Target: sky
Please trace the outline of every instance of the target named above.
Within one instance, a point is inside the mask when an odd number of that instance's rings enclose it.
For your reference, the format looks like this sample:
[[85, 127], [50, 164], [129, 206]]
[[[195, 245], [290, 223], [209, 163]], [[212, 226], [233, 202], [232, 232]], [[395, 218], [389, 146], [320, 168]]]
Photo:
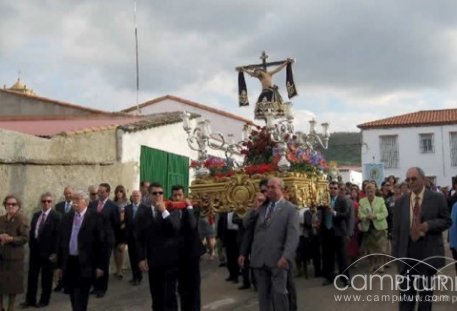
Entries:
[[[238, 107], [237, 74], [235, 67], [259, 62], [263, 49], [269, 56], [268, 61], [295, 58], [294, 76], [299, 96], [292, 98], [296, 119], [296, 128], [306, 132], [310, 118], [315, 118], [318, 123], [330, 122], [330, 131], [359, 131], [358, 124], [392, 116], [422, 110], [455, 108], [457, 101], [457, 1], [395, 0], [376, 1], [372, 0], [287, 0], [279, 1], [257, 0], [136, 0], [136, 19], [139, 43], [139, 103], [168, 94], [178, 96], [252, 119], [255, 101], [261, 90], [258, 80], [246, 76], [251, 107]], [[134, 0], [64, 0], [16, 1], [0, 0], [0, 84], [9, 87], [15, 82], [20, 72], [21, 81], [41, 96], [84, 106], [110, 111], [116, 111], [135, 105], [137, 101], [135, 59]], [[278, 85], [283, 98], [287, 98], [285, 87], [285, 70], [274, 75], [274, 83]]]

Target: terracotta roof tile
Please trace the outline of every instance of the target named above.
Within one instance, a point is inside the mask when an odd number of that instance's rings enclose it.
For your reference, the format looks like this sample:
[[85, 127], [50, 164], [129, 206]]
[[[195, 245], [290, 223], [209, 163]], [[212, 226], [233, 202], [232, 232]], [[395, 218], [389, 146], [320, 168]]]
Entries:
[[428, 110], [415, 112], [401, 115], [378, 120], [367, 122], [357, 126], [362, 129], [379, 128], [407, 127], [422, 126], [440, 125], [451, 124], [457, 124], [457, 109], [445, 109], [441, 110]]
[[128, 113], [134, 111], [139, 107], [140, 109], [151, 105], [156, 104], [165, 100], [172, 100], [178, 102], [204, 110], [222, 115], [223, 116], [234, 119], [244, 122], [249, 123], [253, 123], [252, 120], [247, 119], [237, 115], [218, 109], [214, 108], [195, 102], [175, 96], [171, 95], [165, 95], [143, 103], [137, 106], [136, 105], [125, 109], [120, 112]]

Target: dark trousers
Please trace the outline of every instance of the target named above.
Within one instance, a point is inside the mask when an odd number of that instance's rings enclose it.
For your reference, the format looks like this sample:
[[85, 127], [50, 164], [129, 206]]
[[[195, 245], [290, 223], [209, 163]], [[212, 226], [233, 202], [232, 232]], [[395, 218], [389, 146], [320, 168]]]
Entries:
[[[455, 248], [451, 248], [451, 252], [452, 252], [453, 259], [457, 261], [457, 251]], [[457, 274], [457, 262], [455, 264], [456, 276]]]
[[238, 260], [239, 250], [237, 240], [238, 233], [237, 230], [227, 230], [226, 235], [224, 239], [224, 245], [226, 250], [227, 264], [227, 268], [229, 272], [229, 278], [234, 279], [232, 280], [237, 280], [239, 275], [239, 269]]
[[129, 238], [128, 241], [128, 252], [132, 273], [132, 279], [135, 280], [141, 281], [142, 279], [142, 273], [140, 269], [139, 268], [139, 261], [137, 251], [136, 244], [134, 239]]
[[112, 252], [113, 247], [109, 246], [111, 247], [107, 247], [107, 253], [105, 253], [103, 266], [102, 268], [103, 272], [103, 276], [99, 278], [95, 278], [93, 279], [93, 283], [94, 291], [102, 293], [104, 293], [107, 291], [109, 278], [109, 267], [110, 259]]
[[328, 229], [324, 227], [322, 230], [322, 246], [323, 268], [323, 275], [328, 281], [333, 282], [335, 275], [335, 256], [338, 265], [339, 273], [346, 275], [347, 278], [346, 281], [349, 281], [350, 276], [349, 271], [345, 269], [348, 267], [347, 254], [347, 240], [345, 236], [335, 236], [334, 228]]
[[65, 289], [69, 292], [72, 308], [73, 311], [86, 311], [88, 306], [89, 292], [92, 279], [89, 277], [83, 277], [80, 272], [81, 271], [78, 256], [69, 256], [67, 265], [67, 269], [64, 271], [65, 275]]
[[152, 310], [157, 311], [178, 311], [176, 291], [178, 268], [174, 265], [171, 266], [155, 267], [149, 266], [149, 280], [150, 292], [152, 299]]
[[178, 278], [178, 291], [180, 298], [180, 305], [182, 311], [201, 311], [201, 297], [200, 286], [201, 282], [200, 267], [200, 256], [191, 258], [185, 258], [179, 263]]
[[243, 281], [243, 286], [250, 287], [251, 285], [251, 283], [250, 278], [251, 280], [250, 273], [251, 275], [250, 260], [248, 255], [245, 259], [244, 265], [241, 269], [241, 273]]
[[38, 283], [38, 279], [41, 271], [41, 292], [40, 303], [45, 304], [49, 304], [51, 295], [53, 278], [53, 272], [55, 267], [54, 263], [50, 262], [48, 258], [41, 258], [36, 251], [31, 250], [30, 254], [29, 265], [28, 278], [26, 300], [30, 304], [36, 304], [36, 300]]
[[286, 286], [288, 294], [289, 302], [289, 310], [292, 311], [297, 311], [297, 293], [295, 283], [293, 277], [293, 273], [292, 264], [289, 260], [289, 268], [287, 272], [287, 281]]
[[320, 237], [316, 235], [314, 236], [309, 237], [309, 252], [310, 252], [309, 256], [312, 260], [314, 268], [314, 276], [317, 277], [321, 276], [321, 248]]

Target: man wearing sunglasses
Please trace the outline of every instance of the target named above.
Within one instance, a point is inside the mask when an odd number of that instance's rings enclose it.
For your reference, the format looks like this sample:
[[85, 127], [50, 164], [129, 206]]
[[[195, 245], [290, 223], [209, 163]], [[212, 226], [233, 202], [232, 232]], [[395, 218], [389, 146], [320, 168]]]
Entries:
[[149, 273], [149, 284], [151, 297], [153, 301], [152, 308], [155, 311], [178, 311], [177, 303], [176, 288], [178, 272], [179, 250], [179, 234], [181, 226], [181, 220], [178, 211], [168, 211], [165, 206], [163, 194], [163, 187], [158, 183], [151, 183], [149, 190], [151, 205], [147, 208], [141, 210], [138, 219], [138, 256], [140, 270]]
[[[397, 260], [399, 272], [403, 277], [404, 283], [399, 287], [406, 290], [400, 294], [407, 295], [399, 302], [399, 310], [414, 310], [416, 304], [415, 297], [419, 296], [419, 310], [432, 310], [433, 287], [430, 282], [433, 275], [445, 265], [443, 239], [442, 234], [452, 223], [444, 196], [440, 193], [426, 189], [426, 179], [424, 171], [418, 167], [413, 167], [407, 170], [406, 179], [412, 193], [404, 195], [395, 203], [393, 219], [392, 238], [392, 255], [403, 260]], [[410, 286], [406, 282], [415, 285]]]
[[[56, 264], [57, 244], [59, 225], [60, 227], [60, 214], [51, 208], [53, 202], [51, 193], [47, 192], [41, 195], [41, 209], [33, 215], [30, 228], [29, 241], [29, 269], [28, 276], [26, 301], [20, 305], [24, 308], [31, 306], [42, 308], [49, 304], [52, 290], [53, 274]], [[36, 301], [38, 282], [41, 271], [41, 295], [38, 305]]]

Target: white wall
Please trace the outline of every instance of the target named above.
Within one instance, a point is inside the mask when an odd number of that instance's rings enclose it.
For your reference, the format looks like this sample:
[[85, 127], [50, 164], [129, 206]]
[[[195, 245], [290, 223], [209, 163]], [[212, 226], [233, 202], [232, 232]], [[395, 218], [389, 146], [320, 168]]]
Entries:
[[[422, 168], [427, 176], [435, 176], [437, 185], [444, 186], [451, 185], [451, 177], [457, 175], [457, 167], [451, 167], [450, 160], [450, 132], [457, 132], [457, 125], [445, 125], [442, 126], [406, 127], [402, 128], [374, 129], [362, 130], [362, 167], [364, 170], [364, 164], [373, 162], [380, 163], [380, 140], [379, 136], [386, 135], [398, 135], [399, 157], [399, 163], [398, 168], [387, 168], [384, 172], [385, 176], [393, 175], [400, 178], [400, 180], [404, 180], [408, 168], [414, 166], [418, 166]], [[419, 134], [427, 134], [434, 133], [434, 153], [420, 153], [420, 145]]]
[[350, 182], [359, 186], [360, 187], [362, 183], [363, 180], [362, 173], [354, 170], [341, 170], [340, 168], [339, 173], [342, 178], [342, 181], [346, 183], [346, 182]]
[[141, 114], [150, 114], [162, 112], [182, 111], [186, 111], [195, 113], [200, 115], [210, 120], [211, 126], [213, 132], [220, 132], [226, 135], [232, 133], [237, 140], [237, 141], [241, 140], [241, 135], [243, 127], [246, 122], [239, 120], [224, 116], [220, 114], [201, 109], [172, 100], [168, 99], [162, 101], [145, 107], [141, 109]]

